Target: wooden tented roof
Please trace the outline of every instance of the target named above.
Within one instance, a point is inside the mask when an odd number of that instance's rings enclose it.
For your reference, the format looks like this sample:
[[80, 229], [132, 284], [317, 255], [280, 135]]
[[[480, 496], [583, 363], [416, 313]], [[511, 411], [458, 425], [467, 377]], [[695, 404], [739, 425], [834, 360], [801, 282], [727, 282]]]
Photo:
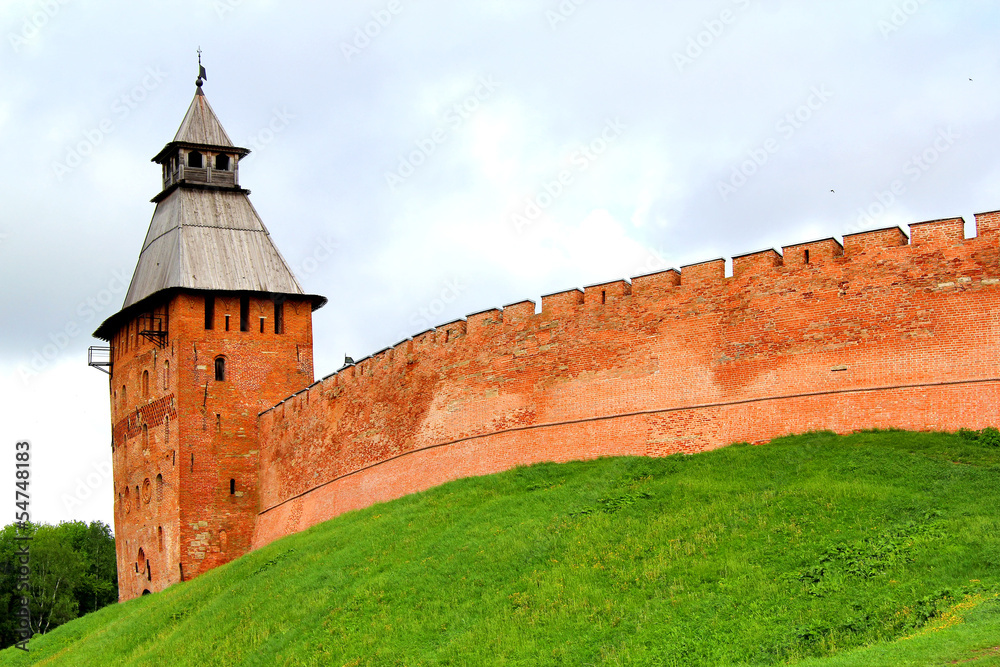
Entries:
[[[200, 183], [193, 177], [208, 168], [188, 168], [185, 174], [192, 177], [164, 183], [165, 189], [154, 199], [156, 206], [122, 309], [103, 323], [94, 334], [109, 341], [119, 319], [127, 313], [144, 307], [143, 303], [161, 292], [184, 290], [250, 292], [307, 296], [316, 309], [327, 301], [324, 297], [305, 294], [286, 262], [272, 242], [270, 235], [248, 198], [248, 191], [240, 188], [233, 164], [233, 176], [226, 185], [214, 185], [203, 176]], [[199, 87], [174, 138], [154, 160], [159, 161], [177, 147], [199, 150], [203, 148], [230, 148], [237, 161], [250, 151], [234, 146]]]

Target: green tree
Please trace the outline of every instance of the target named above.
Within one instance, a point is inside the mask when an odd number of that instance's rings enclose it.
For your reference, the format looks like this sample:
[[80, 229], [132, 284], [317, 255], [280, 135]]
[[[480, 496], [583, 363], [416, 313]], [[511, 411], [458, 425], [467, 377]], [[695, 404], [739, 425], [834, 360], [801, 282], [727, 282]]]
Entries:
[[[29, 598], [32, 631], [36, 633], [44, 633], [67, 621], [118, 601], [117, 576], [114, 539], [110, 527], [103, 522], [63, 522], [57, 526], [45, 525], [29, 525], [27, 531], [34, 534], [30, 546], [31, 568]], [[13, 524], [0, 529], [0, 648], [11, 646], [17, 641], [16, 613], [21, 596], [16, 592], [17, 574], [14, 565], [14, 555], [18, 547], [15, 537], [19, 532]]]
[[84, 555], [74, 549], [70, 540], [66, 539], [70, 531], [47, 525], [41, 525], [36, 532], [30, 548], [31, 570], [29, 591], [32, 633], [41, 634], [79, 615], [79, 604], [74, 593], [86, 575], [86, 560]]
[[[17, 581], [17, 575], [15, 563], [15, 554], [18, 548], [16, 539], [17, 529], [15, 525], [9, 525], [0, 530], [0, 648], [4, 648], [14, 645], [18, 639], [16, 614], [20, 604], [20, 594], [16, 591]], [[34, 527], [29, 524], [27, 530], [21, 533], [33, 531]]]
[[84, 575], [73, 590], [79, 605], [79, 614], [84, 615], [116, 601], [118, 597], [115, 543], [109, 526], [101, 522], [91, 522], [89, 525], [83, 522], [70, 522], [61, 524], [58, 528], [64, 531], [65, 538], [73, 548], [84, 556], [86, 570]]

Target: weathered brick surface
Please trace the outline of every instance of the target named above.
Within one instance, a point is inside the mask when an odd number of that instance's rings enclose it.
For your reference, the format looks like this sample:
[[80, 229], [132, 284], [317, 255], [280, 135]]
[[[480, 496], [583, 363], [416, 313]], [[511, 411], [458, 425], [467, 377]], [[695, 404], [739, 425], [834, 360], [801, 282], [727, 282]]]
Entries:
[[978, 215], [979, 237], [963, 240], [959, 220], [915, 224], [913, 244], [896, 228], [846, 236], [843, 247], [833, 239], [786, 247], [782, 258], [768, 251], [738, 258], [732, 278], [724, 278], [724, 261], [718, 260], [668, 272], [543, 297], [539, 314], [531, 301], [469, 316], [468, 321], [426, 332], [330, 377], [264, 412], [259, 419], [260, 448], [258, 489], [261, 509], [252, 542], [255, 547], [346, 511], [396, 497], [463, 476], [485, 474], [539, 461], [563, 461], [609, 455], [656, 455], [707, 450], [736, 441], [763, 441], [782, 434], [818, 429], [848, 432], [861, 428], [954, 429], [996, 425], [1000, 383], [1000, 215]]
[[[289, 300], [284, 307], [285, 332], [275, 335], [270, 297], [250, 298], [250, 331], [240, 332], [240, 294], [216, 293], [215, 328], [206, 331], [204, 295], [180, 293], [153, 309], [168, 332], [165, 348], [139, 335], [141, 318], [124, 323], [111, 342], [113, 358], [111, 377], [115, 490], [115, 523], [120, 599], [125, 600], [196, 575], [248, 551], [258, 510], [258, 412], [312, 382], [311, 304], [304, 300]], [[215, 381], [215, 358], [226, 358], [226, 380]], [[143, 372], [148, 373], [147, 391], [143, 391]], [[225, 330], [225, 315], [230, 315], [230, 331]], [[260, 317], [265, 318], [264, 334], [260, 332]], [[230, 480], [235, 480], [235, 493], [230, 493]]]

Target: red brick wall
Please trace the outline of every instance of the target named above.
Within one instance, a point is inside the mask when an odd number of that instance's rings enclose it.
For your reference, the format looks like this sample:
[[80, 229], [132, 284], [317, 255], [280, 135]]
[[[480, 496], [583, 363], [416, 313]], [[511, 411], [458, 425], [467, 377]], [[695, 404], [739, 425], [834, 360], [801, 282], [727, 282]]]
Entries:
[[[138, 336], [138, 319], [124, 324], [112, 340], [113, 360], [111, 379], [116, 499], [115, 526], [121, 600], [131, 599], [147, 589], [153, 592], [222, 564], [248, 551], [259, 504], [257, 494], [258, 466], [257, 414], [283, 397], [313, 382], [310, 302], [292, 299], [284, 304], [284, 334], [274, 334], [272, 301], [266, 297], [250, 297], [250, 331], [240, 332], [240, 295], [228, 293], [216, 294], [214, 329], [205, 330], [205, 296], [181, 293], [156, 309], [168, 331], [165, 348]], [[226, 380], [215, 381], [215, 358], [226, 358]], [[149, 372], [149, 395], [142, 393], [142, 372]], [[150, 564], [136, 567], [139, 548]], [[151, 491], [147, 500], [141, 490], [148, 479]], [[135, 503], [136, 487], [140, 488], [140, 504]], [[235, 493], [230, 493], [230, 480], [236, 480]], [[264, 333], [260, 331], [260, 316], [265, 318]], [[230, 329], [225, 329], [226, 314], [230, 315]], [[143, 446], [143, 425], [148, 435]], [[120, 399], [124, 385], [126, 400]]]
[[346, 511], [411, 493], [462, 476], [485, 474], [539, 461], [563, 461], [607, 455], [656, 455], [707, 450], [736, 441], [762, 441], [784, 434], [822, 428], [842, 432], [875, 427], [948, 430], [996, 425], [1000, 383], [1000, 215], [978, 215], [979, 237], [963, 240], [960, 221], [946, 220], [913, 226], [913, 244], [897, 229], [848, 235], [843, 246], [832, 240], [787, 247], [782, 258], [767, 252], [736, 258], [733, 278], [725, 278], [722, 259], [659, 274], [544, 297], [539, 315], [530, 302], [487, 311], [426, 333], [326, 379], [260, 415], [259, 514], [252, 546], [256, 547]]

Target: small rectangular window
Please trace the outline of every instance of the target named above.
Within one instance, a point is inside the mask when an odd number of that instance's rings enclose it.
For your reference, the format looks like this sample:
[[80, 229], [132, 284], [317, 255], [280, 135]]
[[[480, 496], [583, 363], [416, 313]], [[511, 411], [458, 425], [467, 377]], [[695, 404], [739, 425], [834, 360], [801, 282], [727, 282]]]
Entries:
[[229, 331], [230, 329], [230, 315], [226, 314], [228, 315], [225, 315], [225, 331]]
[[212, 330], [214, 327], [215, 301], [214, 296], [207, 296], [205, 299], [205, 330]]
[[284, 334], [284, 303], [280, 301], [274, 301], [274, 334]]
[[249, 297], [241, 297], [240, 304], [240, 332], [246, 332], [250, 330], [249, 319]]
[[260, 333], [264, 333], [265, 329], [265, 318], [260, 316], [259, 321], [259, 331]]

